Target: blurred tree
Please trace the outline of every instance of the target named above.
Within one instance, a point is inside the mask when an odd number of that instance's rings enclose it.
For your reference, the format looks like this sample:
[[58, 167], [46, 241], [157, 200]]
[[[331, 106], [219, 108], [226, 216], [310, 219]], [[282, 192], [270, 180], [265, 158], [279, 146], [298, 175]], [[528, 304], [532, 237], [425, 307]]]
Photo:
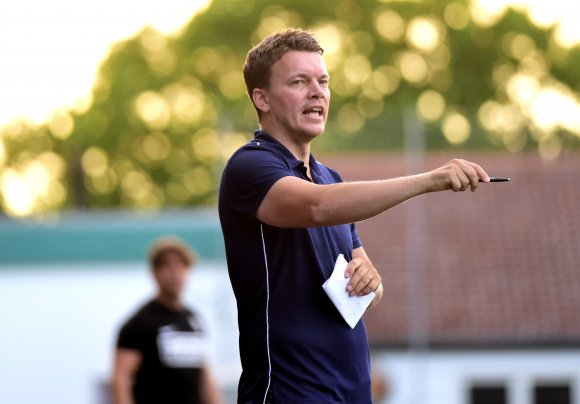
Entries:
[[11, 216], [25, 216], [64, 206], [153, 208], [214, 203], [221, 167], [234, 150], [249, 139], [257, 124], [254, 111], [248, 100], [241, 71], [246, 51], [263, 37], [284, 28], [300, 26], [312, 30], [325, 48], [325, 57], [331, 75], [332, 107], [326, 134], [314, 144], [318, 151], [401, 149], [403, 142], [402, 119], [410, 110], [426, 124], [429, 148], [453, 146], [506, 149], [513, 152], [536, 147], [545, 158], [556, 158], [563, 148], [580, 145], [580, 73], [576, 66], [580, 58], [580, 47], [566, 48], [554, 39], [554, 28], [537, 29], [521, 12], [510, 10], [490, 23], [467, 0], [385, 1], [324, 0], [319, 2], [300, 0], [215, 0], [205, 12], [197, 16], [176, 37], [166, 37], [147, 27], [135, 37], [115, 45], [95, 80], [91, 104], [78, 110], [56, 112], [51, 120], [38, 128], [17, 120], [2, 130], [0, 146], [0, 184], [4, 211]]

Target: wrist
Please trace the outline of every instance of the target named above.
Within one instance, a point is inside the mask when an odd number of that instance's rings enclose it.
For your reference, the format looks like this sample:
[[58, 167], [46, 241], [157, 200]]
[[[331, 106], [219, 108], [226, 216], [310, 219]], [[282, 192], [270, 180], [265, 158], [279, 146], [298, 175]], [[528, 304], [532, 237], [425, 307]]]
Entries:
[[433, 192], [435, 191], [435, 181], [433, 177], [433, 172], [428, 172], [415, 175], [414, 178], [417, 185], [417, 195]]

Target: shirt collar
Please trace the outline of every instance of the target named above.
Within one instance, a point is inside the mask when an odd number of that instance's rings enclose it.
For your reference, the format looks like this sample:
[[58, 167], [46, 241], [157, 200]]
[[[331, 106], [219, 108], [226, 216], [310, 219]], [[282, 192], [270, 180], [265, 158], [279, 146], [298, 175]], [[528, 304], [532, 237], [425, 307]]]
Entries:
[[[297, 168], [301, 165], [304, 165], [304, 161], [296, 159], [292, 152], [276, 139], [272, 136], [266, 132], [261, 130], [256, 130], [254, 133], [254, 141], [263, 142], [271, 146], [281, 153], [293, 168]], [[320, 171], [317, 162], [311, 152], [309, 159], [310, 164], [310, 168], [318, 175], [320, 175]]]

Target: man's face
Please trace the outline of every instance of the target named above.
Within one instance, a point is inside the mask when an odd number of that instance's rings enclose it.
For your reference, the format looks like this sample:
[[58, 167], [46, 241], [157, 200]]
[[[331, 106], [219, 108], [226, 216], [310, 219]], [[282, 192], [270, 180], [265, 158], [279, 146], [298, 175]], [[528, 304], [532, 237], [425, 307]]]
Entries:
[[318, 52], [298, 51], [289, 51], [272, 66], [269, 87], [263, 90], [267, 101], [267, 129], [292, 138], [309, 140], [323, 133], [328, 114], [330, 92], [328, 87], [329, 77], [324, 60]]
[[179, 253], [171, 251], [164, 254], [164, 256], [157, 268], [153, 270], [154, 277], [158, 287], [159, 292], [162, 296], [177, 300], [184, 288], [189, 274], [189, 269], [182, 258]]

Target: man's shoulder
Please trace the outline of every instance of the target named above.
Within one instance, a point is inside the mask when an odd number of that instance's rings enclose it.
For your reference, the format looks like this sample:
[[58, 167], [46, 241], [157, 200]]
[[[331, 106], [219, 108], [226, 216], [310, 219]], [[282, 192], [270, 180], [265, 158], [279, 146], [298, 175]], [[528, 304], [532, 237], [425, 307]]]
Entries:
[[222, 174], [222, 178], [221, 189], [230, 185], [246, 184], [248, 180], [259, 178], [266, 178], [270, 176], [277, 177], [282, 173], [285, 175], [292, 172], [292, 166], [284, 154], [273, 145], [254, 139], [234, 152], [234, 153], [229, 159]]
[[239, 162], [245, 164], [255, 162], [259, 162], [262, 160], [277, 159], [284, 160], [283, 155], [272, 145], [258, 139], [254, 139], [239, 148], [231, 156], [226, 167]]
[[142, 326], [155, 315], [156, 311], [155, 303], [152, 299], [140, 306], [137, 310], [133, 312], [123, 325], [123, 328], [133, 327], [138, 326]]

